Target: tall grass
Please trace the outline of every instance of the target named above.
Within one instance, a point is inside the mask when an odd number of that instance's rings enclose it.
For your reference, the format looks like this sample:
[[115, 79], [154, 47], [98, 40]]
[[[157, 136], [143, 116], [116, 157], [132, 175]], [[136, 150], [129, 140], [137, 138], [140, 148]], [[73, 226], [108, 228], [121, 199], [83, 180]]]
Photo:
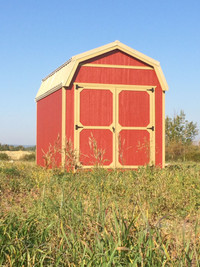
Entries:
[[0, 214], [0, 265], [11, 266], [200, 266], [200, 258], [199, 210], [200, 202], [200, 165], [175, 165], [163, 170], [152, 168], [142, 168], [137, 171], [108, 171], [100, 168], [96, 168], [89, 172], [66, 173], [59, 170], [47, 170], [28, 164], [12, 164], [5, 163], [0, 165], [0, 203], [1, 207]]

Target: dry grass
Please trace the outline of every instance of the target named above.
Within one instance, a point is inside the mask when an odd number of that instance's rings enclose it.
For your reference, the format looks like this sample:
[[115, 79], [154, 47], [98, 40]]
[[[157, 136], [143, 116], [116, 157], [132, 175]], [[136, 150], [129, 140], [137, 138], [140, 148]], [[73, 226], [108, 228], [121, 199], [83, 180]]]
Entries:
[[20, 160], [22, 158], [26, 155], [29, 155], [33, 152], [25, 151], [0, 151], [0, 153], [6, 153], [9, 157], [10, 159], [16, 161], [16, 160]]

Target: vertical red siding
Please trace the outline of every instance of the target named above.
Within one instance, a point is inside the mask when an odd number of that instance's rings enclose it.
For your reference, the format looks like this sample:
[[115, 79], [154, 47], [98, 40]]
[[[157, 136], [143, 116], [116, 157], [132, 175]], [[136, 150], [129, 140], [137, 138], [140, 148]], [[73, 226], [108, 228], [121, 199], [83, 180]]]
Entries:
[[87, 61], [87, 63], [104, 64], [120, 65], [137, 66], [147, 66], [149, 65], [123, 52], [118, 50], [114, 50], [114, 51], [109, 52], [97, 57], [91, 59]]
[[82, 66], [80, 69], [76, 78], [76, 82], [91, 83], [115, 84], [136, 85], [154, 85], [152, 84], [159, 85], [158, 80], [154, 70], [138, 69], [113, 68], [109, 68]]
[[[61, 136], [62, 108], [62, 91], [61, 89], [57, 91], [46, 97], [42, 99], [37, 102], [37, 164], [43, 166], [44, 166], [44, 159], [43, 157], [44, 155], [43, 150], [46, 154], [47, 153], [50, 143], [53, 147], [59, 135], [60, 137], [59, 147], [61, 144]], [[56, 159], [57, 167], [61, 162], [61, 158], [60, 154], [56, 154], [55, 157], [55, 161]]]

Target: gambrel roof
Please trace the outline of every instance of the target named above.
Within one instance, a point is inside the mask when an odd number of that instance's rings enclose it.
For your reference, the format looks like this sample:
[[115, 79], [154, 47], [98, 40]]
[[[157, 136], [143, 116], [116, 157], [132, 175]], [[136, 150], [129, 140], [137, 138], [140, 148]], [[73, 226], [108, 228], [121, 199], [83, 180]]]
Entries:
[[36, 96], [35, 100], [37, 101], [41, 99], [54, 92], [62, 87], [67, 87], [69, 86], [80, 63], [84, 61], [103, 54], [117, 49], [153, 67], [156, 72], [159, 81], [163, 91], [168, 91], [168, 86], [159, 62], [137, 51], [122, 43], [117, 41], [111, 43], [74, 56], [42, 80], [42, 83]]

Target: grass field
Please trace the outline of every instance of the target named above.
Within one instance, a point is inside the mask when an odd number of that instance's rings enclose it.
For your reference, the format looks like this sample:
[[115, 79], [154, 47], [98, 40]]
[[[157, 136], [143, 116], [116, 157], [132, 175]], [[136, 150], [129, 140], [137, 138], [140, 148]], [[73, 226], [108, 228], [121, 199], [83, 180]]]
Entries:
[[46, 170], [36, 166], [32, 163], [22, 163], [18, 162], [8, 163], [1, 161], [0, 167], [0, 266], [200, 266], [200, 228], [199, 224], [200, 216], [200, 165], [193, 163], [170, 165], [163, 170], [148, 167], [142, 168], [137, 171], [109, 171], [99, 168], [88, 172], [68, 173], [57, 170]]

